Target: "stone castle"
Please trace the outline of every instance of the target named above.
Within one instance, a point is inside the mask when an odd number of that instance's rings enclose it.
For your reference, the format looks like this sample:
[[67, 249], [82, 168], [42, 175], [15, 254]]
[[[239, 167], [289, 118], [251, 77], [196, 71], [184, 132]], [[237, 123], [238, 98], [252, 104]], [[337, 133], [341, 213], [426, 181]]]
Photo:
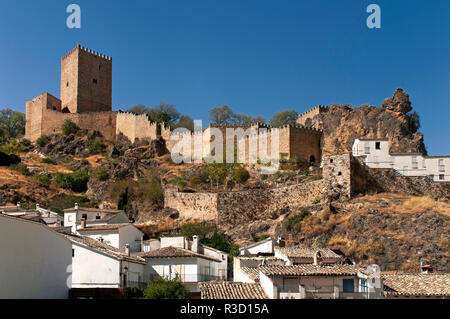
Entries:
[[[137, 115], [132, 113], [119, 111], [112, 111], [112, 58], [79, 45], [61, 59], [61, 95], [60, 99], [46, 92], [26, 102], [26, 138], [33, 141], [44, 135], [59, 134], [64, 121], [70, 120], [83, 129], [90, 131], [98, 131], [107, 139], [114, 139], [120, 134], [124, 134], [132, 143], [137, 139], [154, 139], [162, 137], [170, 151], [174, 143], [170, 141], [172, 133], [169, 127], [159, 123], [151, 122], [146, 115]], [[279, 133], [279, 152], [286, 158], [296, 157], [309, 162], [318, 162], [321, 158], [321, 144], [322, 132], [318, 130], [304, 126], [310, 118], [319, 113], [328, 111], [326, 107], [318, 106], [300, 115], [297, 124], [281, 127]], [[260, 128], [266, 128], [270, 135], [271, 127], [261, 123], [255, 123], [242, 129], [256, 128], [258, 133]], [[210, 125], [202, 133], [207, 135], [211, 127], [219, 128], [222, 132], [225, 140], [225, 131], [228, 126], [220, 126]]]

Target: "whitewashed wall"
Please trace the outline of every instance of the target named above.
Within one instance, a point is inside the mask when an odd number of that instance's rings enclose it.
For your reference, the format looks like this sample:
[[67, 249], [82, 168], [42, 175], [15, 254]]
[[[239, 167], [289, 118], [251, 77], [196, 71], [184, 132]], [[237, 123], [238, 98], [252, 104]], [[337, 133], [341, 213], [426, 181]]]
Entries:
[[67, 298], [70, 282], [68, 270], [71, 263], [71, 243], [61, 235], [39, 224], [21, 220], [0, 216], [0, 298]]

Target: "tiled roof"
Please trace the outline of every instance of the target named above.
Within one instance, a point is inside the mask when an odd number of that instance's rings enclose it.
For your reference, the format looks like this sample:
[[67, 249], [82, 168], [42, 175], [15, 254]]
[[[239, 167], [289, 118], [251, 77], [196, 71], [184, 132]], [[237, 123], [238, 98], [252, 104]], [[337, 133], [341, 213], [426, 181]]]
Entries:
[[259, 283], [226, 282], [221, 281], [219, 282], [208, 282], [199, 284], [202, 299], [267, 299], [267, 297]]
[[78, 229], [78, 232], [100, 231], [103, 230], [117, 230], [120, 228], [130, 225], [133, 225], [130, 223], [124, 223], [120, 224], [110, 224], [104, 225], [88, 226], [84, 228]]
[[208, 256], [203, 255], [189, 250], [171, 246], [147, 252], [142, 252], [135, 255], [144, 258], [165, 258], [188, 257], [192, 257], [208, 259], [209, 260], [221, 262], [221, 260]]
[[327, 248], [316, 248], [304, 247], [300, 247], [296, 246], [298, 247], [275, 247], [275, 251], [281, 254], [291, 258], [301, 257], [302, 258], [314, 258], [314, 256], [317, 251], [320, 252], [322, 258], [338, 258], [338, 259], [342, 258], [342, 257], [332, 251], [331, 249]]
[[383, 283], [385, 287], [385, 294], [388, 295], [417, 296], [450, 296], [450, 273], [432, 273], [428, 274], [416, 273], [382, 273]]
[[241, 267], [241, 271], [251, 279], [255, 281], [259, 281], [259, 269], [255, 267]]
[[96, 250], [101, 253], [102, 253], [119, 260], [124, 260], [128, 261], [141, 263], [145, 263], [144, 259], [137, 256], [129, 256], [123, 251], [115, 247], [106, 244], [99, 241], [98, 240], [83, 236], [79, 236], [71, 234], [71, 235], [67, 234], [65, 237], [73, 242], [92, 249]]
[[276, 275], [285, 276], [307, 276], [316, 275], [333, 276], [356, 275], [360, 269], [359, 267], [352, 265], [343, 265], [321, 266], [310, 264], [303, 264], [305, 265], [282, 266], [259, 266], [259, 270], [263, 273], [268, 276]]

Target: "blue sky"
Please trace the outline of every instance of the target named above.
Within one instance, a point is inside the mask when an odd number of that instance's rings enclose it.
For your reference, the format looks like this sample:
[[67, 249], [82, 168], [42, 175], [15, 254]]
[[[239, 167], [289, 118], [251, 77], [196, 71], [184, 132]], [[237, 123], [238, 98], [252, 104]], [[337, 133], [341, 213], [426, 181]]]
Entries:
[[[44, 92], [59, 96], [60, 58], [78, 43], [113, 57], [113, 107], [124, 110], [138, 103], [153, 106], [162, 101], [172, 103], [183, 113], [207, 121], [209, 108], [226, 104], [238, 112], [265, 116], [268, 120], [274, 112], [293, 108], [300, 113], [318, 104], [340, 103], [381, 105], [382, 99], [392, 95], [397, 87], [403, 88], [410, 96], [414, 110], [420, 114], [427, 149], [431, 155], [450, 154], [449, 124], [450, 50], [450, 1], [400, 0], [327, 0], [304, 1], [270, 0], [162, 0], [158, 1], [48, 0], [34, 1], [0, 0], [0, 108], [9, 107], [25, 112], [25, 101]], [[82, 26], [79, 30], [66, 28], [66, 8], [71, 2], [81, 6]], [[382, 29], [368, 29], [366, 7], [373, 2], [381, 6]]]

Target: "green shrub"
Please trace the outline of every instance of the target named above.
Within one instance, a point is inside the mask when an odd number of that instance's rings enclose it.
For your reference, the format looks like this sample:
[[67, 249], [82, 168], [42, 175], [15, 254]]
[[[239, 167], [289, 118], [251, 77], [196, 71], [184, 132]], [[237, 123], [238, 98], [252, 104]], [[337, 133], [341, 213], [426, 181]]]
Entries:
[[31, 150], [31, 144], [29, 140], [25, 139], [13, 139], [9, 141], [9, 143], [0, 147], [0, 151], [2, 151], [6, 153], [25, 153]]
[[237, 183], [242, 184], [246, 182], [250, 177], [250, 175], [248, 171], [244, 168], [237, 168], [234, 172], [234, 179]]
[[87, 190], [87, 183], [89, 179], [89, 174], [85, 171], [81, 171], [77, 170], [70, 174], [57, 173], [55, 177], [55, 181], [58, 186], [62, 188], [69, 189], [75, 192], [83, 192]]
[[126, 212], [128, 209], [129, 200], [128, 195], [128, 187], [126, 187], [126, 189], [124, 191], [120, 192], [118, 202], [118, 208], [119, 210], [123, 210]]
[[295, 229], [301, 222], [304, 219], [310, 214], [309, 211], [305, 210], [302, 210], [299, 214], [289, 218], [289, 219], [286, 220], [285, 225], [286, 229], [289, 231], [291, 231]]
[[313, 201], [312, 204], [314, 205], [320, 203], [321, 199], [321, 197], [320, 196], [316, 196]]
[[51, 177], [50, 177], [47, 175], [35, 175], [35, 177], [37, 184], [41, 187], [49, 187], [51, 183]]
[[50, 158], [43, 158], [42, 160], [41, 158], [41, 163], [52, 164], [52, 165], [56, 165], [57, 163], [56, 161]]
[[41, 136], [36, 140], [36, 144], [40, 147], [43, 147], [48, 144], [50, 140], [49, 139], [47, 135], [43, 135]]
[[156, 176], [153, 176], [145, 179], [140, 179], [136, 182], [136, 186], [134, 190], [137, 193], [138, 197], [149, 200], [155, 203], [162, 203], [164, 200], [164, 195], [162, 186], [159, 180]]
[[80, 160], [80, 164], [84, 166], [89, 165], [89, 161], [86, 159], [84, 158]]
[[30, 171], [28, 169], [27, 165], [26, 165], [22, 163], [16, 163], [18, 164], [13, 164], [9, 166], [9, 168], [17, 171], [24, 175], [30, 175]]
[[123, 293], [127, 299], [139, 299], [143, 298], [144, 295], [142, 290], [137, 287], [126, 287], [124, 288], [123, 289]]
[[70, 208], [74, 207], [76, 202], [83, 207], [90, 207], [94, 208], [98, 205], [93, 201], [90, 200], [85, 196], [69, 195], [61, 194], [51, 199], [49, 206], [49, 210], [62, 214], [64, 209]]
[[270, 236], [266, 234], [260, 235], [255, 234], [251, 234], [252, 238], [253, 241], [258, 242], [259, 242], [269, 237], [270, 237]]
[[70, 120], [68, 119], [63, 123], [62, 127], [62, 131], [64, 135], [77, 134], [80, 130], [80, 128], [74, 123]]
[[95, 177], [100, 181], [105, 181], [109, 179], [109, 174], [107, 170], [103, 168], [101, 168], [95, 171]]
[[96, 138], [88, 141], [88, 153], [91, 155], [93, 155], [101, 153], [103, 150], [103, 145], [100, 139]]
[[182, 191], [187, 186], [187, 182], [181, 178], [177, 176], [176, 176], [169, 180], [169, 183], [176, 186]]
[[152, 281], [144, 291], [144, 299], [188, 299], [190, 296], [190, 292], [183, 284], [179, 278], [176, 278], [172, 280], [168, 279], [161, 278], [157, 278], [157, 280], [153, 282]]

